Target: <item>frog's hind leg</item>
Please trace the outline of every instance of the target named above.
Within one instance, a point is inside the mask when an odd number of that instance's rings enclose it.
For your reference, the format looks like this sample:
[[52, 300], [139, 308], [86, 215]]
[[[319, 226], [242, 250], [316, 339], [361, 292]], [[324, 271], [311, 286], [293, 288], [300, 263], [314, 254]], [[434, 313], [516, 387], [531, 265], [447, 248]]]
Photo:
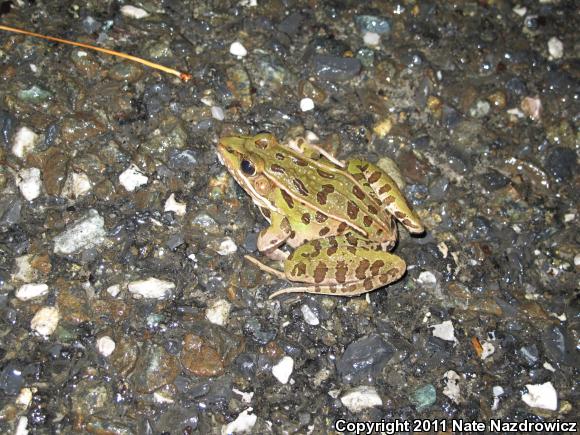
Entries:
[[419, 234], [424, 232], [424, 227], [417, 215], [408, 204], [403, 194], [393, 179], [379, 167], [371, 163], [364, 161], [355, 159], [347, 162], [348, 166], [347, 170], [351, 173], [356, 180], [362, 183], [367, 182], [366, 186], [371, 188], [385, 208], [391, 214], [406, 227], [409, 232]]
[[290, 287], [284, 288], [273, 293], [268, 297], [271, 299], [284, 294], [295, 293], [302, 293], [323, 294], [337, 296], [355, 297], [371, 291], [398, 280], [405, 274], [405, 267], [402, 268], [394, 268], [383, 274], [368, 278], [363, 281], [341, 284], [317, 285]]
[[249, 255], [245, 255], [244, 258], [248, 261], [249, 261], [255, 265], [260, 269], [265, 272], [275, 276], [281, 279], [286, 279], [286, 276], [283, 271], [281, 271], [266, 265], [261, 262], [255, 258]]

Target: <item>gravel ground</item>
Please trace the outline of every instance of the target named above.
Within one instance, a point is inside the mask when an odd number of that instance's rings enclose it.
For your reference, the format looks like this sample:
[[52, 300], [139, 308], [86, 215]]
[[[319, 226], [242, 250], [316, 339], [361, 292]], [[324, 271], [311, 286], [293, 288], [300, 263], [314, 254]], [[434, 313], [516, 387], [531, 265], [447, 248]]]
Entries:
[[[194, 77], [187, 83], [164, 73], [106, 55], [0, 31], [0, 433], [36, 433], [323, 433], [332, 431], [336, 420], [421, 423], [422, 431], [450, 431], [457, 422], [524, 422], [578, 421], [580, 319], [578, 293], [578, 179], [579, 19], [574, 0], [386, 1], [144, 1], [30, 2], [0, 1], [0, 23], [115, 49], [186, 71]], [[394, 159], [408, 198], [428, 229], [423, 237], [411, 237], [402, 227], [395, 253], [406, 260], [409, 271], [399, 282], [361, 297], [347, 298], [293, 294], [268, 301], [268, 294], [287, 285], [244, 262], [243, 254], [256, 253], [256, 236], [267, 222], [218, 160], [214, 146], [221, 135], [252, 134], [269, 130], [282, 141], [304, 134], [314, 135], [340, 158], [358, 156], [384, 166]]]

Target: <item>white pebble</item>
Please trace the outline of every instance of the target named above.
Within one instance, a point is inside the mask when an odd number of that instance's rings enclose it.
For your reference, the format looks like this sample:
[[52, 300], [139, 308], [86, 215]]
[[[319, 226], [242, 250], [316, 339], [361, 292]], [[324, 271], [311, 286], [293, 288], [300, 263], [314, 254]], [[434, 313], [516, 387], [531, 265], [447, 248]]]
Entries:
[[128, 290], [132, 293], [135, 298], [141, 298], [164, 299], [170, 296], [175, 286], [175, 284], [169, 281], [162, 280], [152, 277], [142, 280], [134, 281], [128, 284]]
[[106, 291], [111, 297], [116, 298], [119, 294], [121, 290], [121, 286], [117, 284], [118, 285], [112, 285], [107, 288]]
[[576, 254], [574, 258], [574, 265], [577, 266], [575, 267], [580, 266], [580, 254]]
[[237, 246], [235, 242], [231, 238], [227, 237], [220, 244], [217, 251], [218, 254], [224, 256], [232, 254], [236, 252], [237, 250]]
[[247, 54], [247, 50], [240, 42], [236, 41], [231, 44], [230, 49], [230, 54], [241, 57], [245, 57]]
[[564, 222], [566, 223], [574, 221], [575, 217], [575, 213], [566, 213], [564, 216]]
[[372, 32], [365, 32], [363, 36], [363, 41], [365, 45], [370, 46], [378, 46], [380, 43], [380, 36], [378, 33]]
[[19, 393], [15, 401], [16, 406], [21, 409], [27, 409], [29, 406], [32, 400], [33, 396], [32, 390], [29, 388], [22, 388]]
[[294, 363], [293, 359], [288, 356], [284, 356], [277, 364], [272, 367], [272, 373], [277, 380], [281, 383], [284, 384], [288, 383], [289, 378], [293, 371]]
[[493, 386], [492, 390], [493, 396], [493, 403], [491, 408], [493, 411], [497, 410], [500, 401], [499, 397], [504, 394], [504, 390], [503, 387], [499, 386]]
[[178, 216], [182, 216], [186, 214], [186, 205], [187, 204], [176, 201], [174, 192], [172, 193], [166, 201], [164, 207], [164, 211], [167, 212], [173, 212]]
[[304, 112], [312, 110], [315, 107], [314, 102], [311, 98], [302, 98], [300, 101], [300, 109]]
[[316, 315], [308, 305], [305, 304], [301, 306], [301, 311], [304, 318], [307, 324], [314, 326], [320, 325], [320, 321]]
[[447, 320], [440, 324], [432, 325], [433, 328], [432, 335], [446, 341], [451, 341], [456, 342], [457, 340], [454, 334], [454, 328], [451, 320]]
[[252, 412], [252, 408], [248, 408], [240, 413], [237, 418], [233, 421], [226, 425], [222, 426], [221, 433], [223, 435], [228, 435], [246, 433], [251, 431], [255, 424], [257, 420], [257, 416], [249, 413]]
[[537, 121], [541, 118], [542, 108], [542, 104], [540, 98], [536, 97], [526, 97], [521, 101], [520, 107], [524, 114], [531, 118], [532, 120]]
[[225, 118], [224, 110], [221, 107], [217, 106], [212, 106], [211, 109], [211, 113], [213, 118], [220, 121], [223, 121]]
[[106, 357], [110, 356], [113, 352], [115, 350], [116, 344], [112, 338], [108, 336], [103, 336], [99, 338], [98, 337], [96, 344], [98, 352], [103, 356]]
[[13, 280], [25, 282], [31, 282], [36, 278], [37, 274], [37, 270], [32, 267], [31, 262], [33, 255], [28, 254], [15, 258], [15, 264], [16, 270], [12, 276]]
[[461, 393], [460, 389], [459, 382], [461, 378], [455, 371], [449, 370], [444, 374], [445, 382], [445, 386], [443, 390], [443, 394], [449, 398], [458, 405], [461, 400]]
[[483, 361], [484, 360], [490, 356], [495, 352], [495, 348], [493, 344], [490, 342], [488, 342], [487, 341], [482, 343], [482, 353], [480, 357]]
[[344, 395], [340, 399], [343, 405], [347, 407], [351, 412], [356, 413], [368, 408], [376, 406], [382, 406], [383, 403], [375, 388], [370, 386], [360, 386], [350, 390]]
[[13, 140], [12, 152], [17, 158], [23, 159], [28, 154], [33, 151], [38, 140], [38, 135], [33, 131], [27, 127], [21, 127], [16, 133]]
[[437, 283], [437, 279], [435, 275], [431, 272], [429, 271], [424, 271], [419, 274], [417, 281], [420, 286], [430, 288], [435, 288], [435, 287]]
[[106, 232], [104, 226], [104, 220], [95, 209], [90, 209], [86, 217], [82, 218], [74, 223], [62, 233], [54, 238], [54, 252], [58, 254], [66, 255], [95, 247], [101, 244], [105, 240]]
[[28, 435], [29, 431], [27, 428], [28, 422], [28, 418], [25, 416], [20, 416], [18, 420], [18, 423], [16, 428], [14, 432], [14, 435]]
[[50, 306], [51, 307], [44, 307], [37, 311], [31, 321], [31, 329], [35, 332], [42, 336], [47, 337], [51, 335], [56, 329], [59, 321], [60, 316], [58, 308]]
[[48, 292], [49, 286], [43, 283], [35, 283], [37, 284], [31, 283], [33, 284], [25, 284], [20, 287], [15, 293], [16, 298], [22, 301], [27, 301], [39, 297], [46, 295]]
[[223, 299], [219, 299], [211, 303], [206, 311], [205, 316], [211, 323], [223, 326], [226, 324], [231, 308], [231, 304], [227, 301]]
[[125, 171], [119, 175], [119, 181], [127, 191], [133, 192], [137, 187], [147, 184], [149, 178], [143, 174], [133, 163]]
[[145, 18], [149, 16], [149, 13], [143, 9], [130, 5], [126, 5], [120, 8], [120, 10], [123, 16], [130, 18], [139, 19]]
[[517, 6], [512, 9], [515, 14], [521, 17], [525, 16], [527, 12], [527, 8], [522, 6]]
[[563, 56], [564, 46], [561, 40], [560, 41], [557, 37], [553, 37], [549, 39], [548, 44], [548, 49], [550, 56], [554, 59], [561, 59]]
[[24, 169], [18, 172], [17, 179], [16, 183], [22, 194], [26, 200], [31, 201], [38, 197], [41, 193], [42, 183], [40, 176], [40, 169], [32, 167]]
[[551, 382], [547, 382], [543, 384], [527, 384], [526, 387], [529, 392], [522, 394], [522, 400], [530, 407], [550, 410], [554, 411], [557, 410], [557, 401], [558, 403], [557, 393]]
[[83, 172], [77, 173], [73, 172], [69, 174], [62, 191], [62, 197], [71, 199], [75, 199], [87, 193], [92, 189], [92, 185], [91, 181], [87, 175]]

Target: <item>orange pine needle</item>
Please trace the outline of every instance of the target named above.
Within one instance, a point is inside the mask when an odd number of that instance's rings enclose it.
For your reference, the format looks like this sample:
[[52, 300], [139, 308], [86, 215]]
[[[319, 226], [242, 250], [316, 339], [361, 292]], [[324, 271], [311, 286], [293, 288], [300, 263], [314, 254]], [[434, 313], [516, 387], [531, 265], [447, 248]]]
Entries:
[[20, 29], [2, 25], [0, 25], [0, 30], [27, 35], [60, 43], [76, 46], [100, 52], [130, 60], [165, 72], [176, 76], [185, 82], [189, 81], [192, 77], [190, 74], [178, 71], [174, 69], [130, 55], [120, 52], [108, 49], [68, 40], [36, 33]]

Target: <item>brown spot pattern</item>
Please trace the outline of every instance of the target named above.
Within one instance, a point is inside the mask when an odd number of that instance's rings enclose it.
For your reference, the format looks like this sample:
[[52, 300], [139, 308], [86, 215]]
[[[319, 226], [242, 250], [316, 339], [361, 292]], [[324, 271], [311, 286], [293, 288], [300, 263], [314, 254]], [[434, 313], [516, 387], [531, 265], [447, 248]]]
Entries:
[[381, 178], [381, 174], [379, 171], [375, 171], [368, 179], [368, 182], [371, 184], [375, 183], [377, 181]]
[[260, 209], [262, 213], [267, 219], [270, 219], [271, 215], [271, 213], [269, 209], [264, 207]]
[[285, 190], [281, 190], [281, 193], [283, 198], [287, 204], [289, 208], [293, 208], [294, 207], [294, 203], [293, 199]]
[[294, 239], [296, 235], [296, 233], [293, 229], [292, 231], [290, 231], [289, 237], [290, 239]]
[[357, 246], [358, 244], [358, 238], [356, 237], [351, 233], [345, 236], [346, 240], [349, 244], [353, 246]]
[[357, 251], [357, 249], [355, 247], [349, 246], [346, 248], [348, 252], [354, 255], [356, 255]]
[[329, 173], [324, 171], [320, 169], [317, 169], [317, 174], [323, 178], [329, 179], [333, 179], [335, 178], [334, 174]]
[[363, 222], [365, 226], [369, 227], [372, 223], [373, 222], [371, 217], [367, 215], [366, 214], [363, 218]]
[[312, 256], [318, 256], [320, 253], [322, 246], [321, 248], [321, 244], [319, 240], [313, 240], [311, 244], [313, 246], [314, 250], [314, 251], [312, 254]]
[[309, 224], [311, 218], [309, 213], [304, 213], [301, 217], [302, 222], [305, 224]]
[[363, 200], [365, 197], [365, 195], [363, 191], [358, 186], [354, 185], [352, 191], [352, 192], [358, 199]]
[[395, 202], [396, 201], [395, 197], [391, 196], [386, 196], [388, 197], [384, 198], [384, 203], [385, 201], [386, 205], [389, 205]]
[[328, 218], [328, 216], [323, 213], [322, 213], [319, 211], [317, 211], [315, 216], [315, 220], [319, 223], [321, 223], [325, 222]]
[[367, 270], [370, 266], [370, 261], [366, 259], [362, 260], [361, 260], [358, 266], [355, 271], [355, 275], [357, 279], [364, 279], [366, 276], [366, 272]]
[[387, 183], [388, 184], [383, 185], [378, 191], [379, 194], [381, 195], [385, 193], [390, 191], [392, 187], [391, 186], [391, 185]]
[[331, 257], [332, 256], [337, 252], [338, 248], [337, 246], [329, 246], [331, 247], [327, 248], [327, 256]]
[[373, 283], [371, 278], [368, 278], [364, 280], [364, 286], [365, 290], [370, 291], [373, 287]]
[[346, 277], [348, 272], [348, 268], [345, 261], [338, 261], [336, 266], [335, 277], [335, 278], [338, 283], [342, 283], [346, 282]]
[[315, 283], [321, 283], [324, 279], [328, 270], [328, 269], [327, 265], [323, 262], [319, 262], [316, 267], [314, 271], [314, 279]]
[[270, 167], [271, 171], [274, 173], [281, 174], [285, 174], [285, 172], [286, 172], [284, 168], [277, 164], [272, 164]]
[[328, 194], [334, 192], [334, 186], [333, 186], [329, 184], [324, 184], [326, 185], [322, 185], [322, 190], [317, 193], [317, 199], [319, 203], [323, 205], [326, 204]]
[[307, 196], [308, 194], [309, 193], [304, 184], [302, 181], [296, 178], [294, 178], [293, 181], [293, 183], [296, 188], [299, 192], [301, 194], [304, 196]]
[[308, 164], [305, 160], [298, 158], [294, 157], [293, 160], [293, 161], [296, 165], [304, 167], [304, 166], [308, 166]]
[[373, 276], [378, 275], [379, 270], [384, 266], [385, 262], [381, 260], [377, 260], [373, 262], [370, 269]]
[[387, 274], [383, 274], [379, 275], [379, 281], [383, 284], [387, 283], [390, 279], [389, 275]]
[[347, 206], [347, 213], [350, 218], [353, 219], [353, 220], [357, 218], [359, 210], [359, 207], [352, 201], [348, 201]]
[[372, 204], [368, 204], [367, 207], [370, 213], [374, 215], [376, 215], [378, 213], [378, 209], [373, 205]]
[[262, 138], [255, 141], [256, 148], [265, 149], [267, 148], [269, 144], [269, 140], [265, 138]]
[[364, 174], [362, 173], [357, 173], [353, 175], [353, 177], [356, 181], [360, 181], [364, 178]]
[[368, 168], [368, 165], [362, 164], [358, 166], [358, 168], [361, 172], [365, 172]]
[[304, 262], [300, 262], [296, 264], [292, 270], [291, 273], [292, 276], [298, 276], [305, 275], [306, 273], [306, 265]]
[[406, 216], [403, 212], [397, 211], [396, 210], [395, 215], [398, 219], [402, 219], [407, 217]]
[[344, 233], [347, 228], [348, 228], [348, 224], [345, 222], [341, 222], [337, 228], [337, 233], [340, 234]]
[[275, 154], [276, 159], [281, 161], [285, 159], [285, 158], [284, 154], [278, 152], [278, 153]]
[[330, 228], [328, 227], [323, 227], [319, 232], [319, 236], [323, 237], [323, 236], [327, 235], [330, 231]]

